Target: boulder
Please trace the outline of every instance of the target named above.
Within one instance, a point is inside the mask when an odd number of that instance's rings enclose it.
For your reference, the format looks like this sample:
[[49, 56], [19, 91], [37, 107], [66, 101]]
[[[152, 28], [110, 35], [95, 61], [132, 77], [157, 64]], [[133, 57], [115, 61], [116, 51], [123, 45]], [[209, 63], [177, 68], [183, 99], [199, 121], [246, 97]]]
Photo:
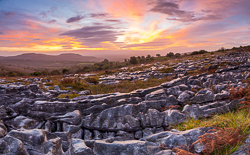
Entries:
[[23, 141], [18, 140], [18, 139], [11, 136], [7, 136], [9, 135], [6, 136], [2, 139], [0, 139], [0, 154], [13, 155], [28, 155], [28, 154], [22, 142]]
[[24, 145], [26, 149], [35, 150], [38, 152], [42, 152], [42, 146], [46, 141], [47, 138], [46, 137], [45, 131], [40, 129], [34, 129], [32, 130], [25, 130], [21, 131], [15, 130], [11, 130], [7, 135], [15, 138], [21, 140]]

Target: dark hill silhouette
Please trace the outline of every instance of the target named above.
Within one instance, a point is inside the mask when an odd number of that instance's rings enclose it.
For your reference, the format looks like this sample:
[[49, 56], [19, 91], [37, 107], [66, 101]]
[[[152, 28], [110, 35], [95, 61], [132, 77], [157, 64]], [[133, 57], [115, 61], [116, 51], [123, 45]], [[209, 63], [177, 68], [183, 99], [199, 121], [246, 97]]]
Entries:
[[1, 57], [0, 56], [0, 60], [7, 61], [11, 61], [15, 60], [22, 61], [28, 61], [26, 60], [33, 61], [67, 61], [71, 61], [88, 62], [97, 62], [101, 60], [97, 58], [92, 56], [83, 56], [79, 54], [69, 53], [62, 54], [58, 55], [49, 55], [43, 54], [29, 53], [25, 53], [23, 54], [15, 56]]

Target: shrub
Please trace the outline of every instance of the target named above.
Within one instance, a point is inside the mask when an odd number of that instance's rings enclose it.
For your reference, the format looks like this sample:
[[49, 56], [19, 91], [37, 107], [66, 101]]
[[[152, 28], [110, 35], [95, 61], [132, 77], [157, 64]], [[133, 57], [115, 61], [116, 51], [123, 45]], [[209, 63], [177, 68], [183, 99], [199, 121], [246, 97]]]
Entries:
[[190, 54], [191, 55], [197, 55], [207, 53], [207, 51], [205, 50], [201, 50], [199, 51], [195, 51]]
[[99, 78], [97, 77], [89, 77], [85, 79], [87, 81], [85, 82], [97, 84], [99, 83]]
[[50, 72], [50, 75], [60, 75], [60, 72], [58, 70], [54, 70]]
[[76, 82], [75, 82], [72, 87], [74, 90], [79, 91], [86, 90], [87, 86], [87, 84], [86, 83]]
[[[215, 149], [218, 150], [222, 150], [224, 147], [232, 145], [235, 145], [244, 138], [247, 136], [243, 136], [240, 134], [241, 132], [240, 128], [223, 128], [215, 127], [214, 129], [210, 130], [205, 134], [201, 136], [199, 136], [199, 139], [191, 145], [194, 145], [198, 143], [200, 143], [204, 144], [204, 148], [203, 148], [202, 152], [207, 155], [211, 154]], [[208, 133], [211, 132], [213, 133]]]
[[35, 71], [37, 72], [34, 72], [30, 75], [36, 76], [40, 76], [41, 74], [42, 73]]
[[137, 64], [138, 62], [135, 56], [134, 56], [130, 57], [129, 63], [130, 62], [132, 64]]

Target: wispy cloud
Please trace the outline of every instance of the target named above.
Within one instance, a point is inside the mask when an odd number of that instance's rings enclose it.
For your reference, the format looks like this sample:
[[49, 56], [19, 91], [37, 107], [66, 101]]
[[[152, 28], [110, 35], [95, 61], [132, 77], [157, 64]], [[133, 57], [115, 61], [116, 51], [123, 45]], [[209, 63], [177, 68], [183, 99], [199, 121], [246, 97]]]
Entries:
[[98, 45], [103, 42], [107, 41], [114, 42], [117, 38], [117, 36], [122, 34], [123, 33], [119, 32], [113, 27], [111, 26], [100, 25], [96, 26], [91, 26], [81, 27], [83, 28], [68, 31], [61, 34], [59, 35], [64, 36], [74, 37], [75, 39], [79, 39], [83, 41], [83, 43], [89, 46], [94, 46]]
[[105, 18], [111, 16], [107, 13], [91, 13], [90, 16], [92, 18]]
[[84, 18], [84, 16], [83, 16], [77, 15], [79, 16], [72, 17], [68, 19], [67, 19], [66, 23], [70, 23], [77, 22]]

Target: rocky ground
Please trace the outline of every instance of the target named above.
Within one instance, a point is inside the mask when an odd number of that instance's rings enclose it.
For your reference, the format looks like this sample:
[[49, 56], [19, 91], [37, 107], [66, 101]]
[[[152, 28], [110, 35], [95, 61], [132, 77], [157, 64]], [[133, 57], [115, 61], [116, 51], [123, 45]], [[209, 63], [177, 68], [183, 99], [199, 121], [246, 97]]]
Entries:
[[[194, 61], [185, 61], [182, 63], [171, 64], [176, 71], [173, 73], [160, 73], [151, 68], [147, 71], [142, 71], [134, 73], [121, 73], [117, 76], [109, 77], [103, 77], [103, 81], [108, 80], [115, 81], [119, 78], [126, 78], [144, 80], [152, 75], [159, 78], [167, 76], [174, 76], [173, 80], [162, 84], [158, 86], [145, 89], [136, 90], [129, 93], [117, 93], [93, 95], [82, 95], [70, 100], [66, 98], [55, 98], [59, 94], [68, 92], [57, 87], [46, 92], [42, 89], [38, 87], [37, 81], [41, 81], [44, 79], [35, 79], [33, 84], [25, 85], [21, 83], [9, 83], [0, 85], [0, 154], [19, 155], [41, 155], [45, 154], [58, 155], [151, 155], [169, 155], [176, 154], [171, 150], [174, 148], [191, 148], [191, 144], [197, 140], [199, 136], [204, 135], [212, 127], [197, 128], [180, 132], [176, 129], [172, 129], [172, 125], [187, 121], [190, 118], [198, 119], [209, 117], [213, 115], [227, 112], [233, 110], [242, 99], [238, 99], [230, 101], [229, 87], [245, 88], [247, 84], [242, 81], [250, 77], [249, 53], [242, 53], [229, 54], [209, 59], [202, 59]], [[204, 73], [193, 76], [189, 76], [187, 71], [193, 71], [203, 67], [217, 68], [216, 72], [212, 74]], [[193, 153], [200, 153], [202, 149], [202, 144], [196, 144], [192, 150]], [[233, 64], [222, 68], [218, 66], [225, 62], [230, 62]], [[244, 154], [244, 146], [233, 154]], [[157, 65], [156, 67], [165, 67]]]

